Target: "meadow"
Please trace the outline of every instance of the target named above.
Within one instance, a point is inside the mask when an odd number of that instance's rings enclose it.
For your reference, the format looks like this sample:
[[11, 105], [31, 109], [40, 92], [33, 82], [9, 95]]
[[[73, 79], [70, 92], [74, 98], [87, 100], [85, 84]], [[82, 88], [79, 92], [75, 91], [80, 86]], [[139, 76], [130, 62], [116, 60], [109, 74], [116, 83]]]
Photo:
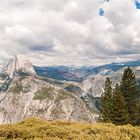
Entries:
[[97, 123], [93, 124], [87, 123], [71, 122], [61, 121], [46, 121], [36, 118], [30, 118], [21, 122], [13, 124], [5, 125], [0, 125], [0, 140], [140, 140], [140, 127], [136, 126], [136, 127], [130, 125], [118, 126], [113, 125], [115, 124], [103, 123]]

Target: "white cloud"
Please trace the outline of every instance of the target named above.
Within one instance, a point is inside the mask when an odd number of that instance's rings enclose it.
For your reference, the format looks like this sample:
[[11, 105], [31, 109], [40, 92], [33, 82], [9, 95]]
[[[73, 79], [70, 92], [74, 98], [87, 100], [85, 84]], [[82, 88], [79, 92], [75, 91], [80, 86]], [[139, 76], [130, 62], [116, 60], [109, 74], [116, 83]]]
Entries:
[[[104, 3], [103, 0], [98, 1], [92, 0], [61, 0], [59, 1], [53, 0], [0, 0], [0, 59], [2, 60], [10, 57], [16, 54], [20, 53], [24, 53], [28, 55], [31, 59], [34, 64], [39, 65], [87, 65], [85, 64], [95, 65], [112, 62], [113, 61], [121, 61], [131, 59], [138, 59], [140, 56], [140, 27], [139, 29], [140, 21], [140, 10], [136, 9], [135, 5], [133, 0], [116, 0]], [[99, 16], [99, 9], [104, 8], [105, 14], [103, 17]]]

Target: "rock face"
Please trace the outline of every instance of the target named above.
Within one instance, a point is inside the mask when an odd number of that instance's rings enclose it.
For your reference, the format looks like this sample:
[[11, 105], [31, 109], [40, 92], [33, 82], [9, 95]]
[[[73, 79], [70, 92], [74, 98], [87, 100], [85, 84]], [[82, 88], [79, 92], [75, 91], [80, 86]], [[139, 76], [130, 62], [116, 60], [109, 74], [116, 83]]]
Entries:
[[13, 78], [14, 74], [20, 73], [21, 74], [22, 73], [32, 75], [36, 75], [36, 73], [34, 69], [32, 64], [25, 55], [19, 55], [15, 56], [15, 59], [9, 64], [7, 69], [7, 73], [11, 79]]
[[51, 120], [67, 120], [80, 121], [84, 121], [95, 122], [97, 115], [97, 114], [90, 111], [82, 100], [73, 94], [68, 92], [61, 88], [59, 88], [39, 79], [36, 79], [30, 76], [22, 77], [17, 76], [19, 77], [15, 77], [11, 87], [7, 92], [6, 94], [4, 93], [1, 94], [5, 94], [1, 100], [0, 105], [0, 123], [11, 123], [21, 121], [21, 120], [32, 116], [36, 116], [44, 119]]
[[107, 76], [96, 75], [98, 76], [91, 76], [89, 77], [81, 83], [81, 89], [86, 93], [93, 96], [94, 97], [100, 97], [103, 91], [104, 84], [106, 77]]
[[[15, 58], [8, 66], [5, 75], [4, 79], [10, 79], [7, 85], [8, 85], [7, 88], [0, 93], [0, 123], [3, 124], [12, 123], [20, 121], [26, 118], [34, 116], [49, 120], [63, 120], [82, 121], [95, 122], [97, 117], [98, 117], [97, 112], [96, 112], [85, 104], [80, 97], [77, 96], [73, 93], [67, 91], [62, 87], [58, 87], [58, 86], [41, 79], [40, 77], [36, 76], [33, 66], [26, 56], [20, 55], [19, 55], [15, 57]], [[5, 83], [1, 83], [3, 87], [3, 85]]]

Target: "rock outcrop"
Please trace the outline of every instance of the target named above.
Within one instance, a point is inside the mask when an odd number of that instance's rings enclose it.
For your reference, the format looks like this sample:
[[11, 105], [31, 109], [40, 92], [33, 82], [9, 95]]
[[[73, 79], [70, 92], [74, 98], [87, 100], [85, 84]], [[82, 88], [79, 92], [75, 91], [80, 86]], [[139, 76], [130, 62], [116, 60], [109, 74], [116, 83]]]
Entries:
[[19, 77], [15, 77], [11, 87], [3, 97], [1, 100], [0, 105], [0, 123], [12, 123], [20, 121], [26, 118], [34, 116], [49, 120], [61, 120], [84, 121], [95, 122], [96, 120], [97, 115], [96, 113], [89, 110], [89, 109], [82, 100], [73, 94], [64, 90], [64, 89], [57, 87], [39, 79], [36, 79], [30, 76], [23, 77], [17, 76]]
[[28, 56], [22, 55], [19, 55], [15, 56], [15, 57], [10, 63], [7, 68], [7, 73], [11, 79], [13, 78], [14, 74], [22, 74], [22, 73], [30, 75], [36, 75], [36, 73], [34, 69], [32, 64], [27, 57]]

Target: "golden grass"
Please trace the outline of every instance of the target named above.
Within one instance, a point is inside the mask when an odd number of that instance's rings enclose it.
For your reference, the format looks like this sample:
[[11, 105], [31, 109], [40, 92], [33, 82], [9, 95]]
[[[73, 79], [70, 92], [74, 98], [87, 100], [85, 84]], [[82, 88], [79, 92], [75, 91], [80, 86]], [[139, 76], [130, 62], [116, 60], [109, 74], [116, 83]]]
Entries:
[[26, 120], [19, 123], [8, 125], [0, 125], [0, 140], [8, 140], [6, 139], [13, 140], [62, 140], [111, 140], [140, 140], [140, 127], [134, 127], [130, 125], [120, 126], [116, 126], [112, 124], [96, 123], [98, 124], [87, 124], [75, 122], [52, 121], [45, 121], [35, 118], [31, 118]]

